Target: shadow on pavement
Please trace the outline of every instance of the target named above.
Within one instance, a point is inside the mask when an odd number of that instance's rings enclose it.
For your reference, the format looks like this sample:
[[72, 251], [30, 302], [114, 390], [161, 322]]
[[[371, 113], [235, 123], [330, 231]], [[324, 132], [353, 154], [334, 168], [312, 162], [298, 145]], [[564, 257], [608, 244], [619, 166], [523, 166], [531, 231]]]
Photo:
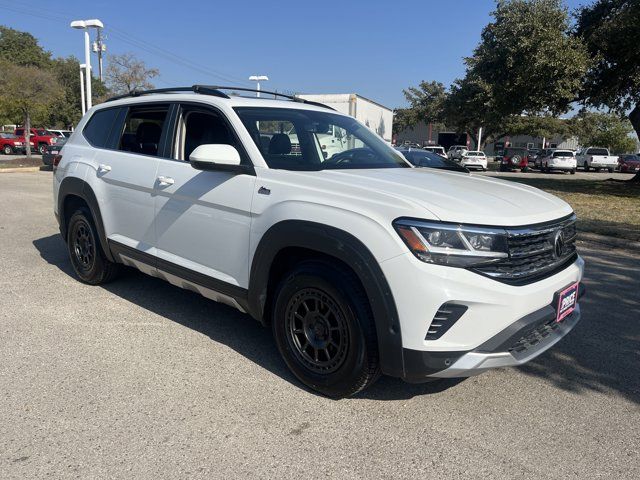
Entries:
[[520, 368], [524, 373], [541, 377], [562, 389], [578, 393], [589, 391], [618, 394], [635, 403], [640, 403], [640, 262], [634, 253], [614, 250], [602, 245], [602, 250], [584, 247], [579, 250], [586, 262], [585, 283], [588, 292], [581, 301], [582, 319], [570, 334], [549, 351]]
[[[226, 345], [253, 362], [285, 380], [301, 388], [305, 388], [290, 372], [278, 352], [269, 329], [263, 327], [251, 317], [225, 305], [209, 300], [195, 293], [174, 286], [162, 280], [148, 276], [134, 269], [124, 268], [122, 274], [114, 282], [95, 288], [102, 288], [124, 299], [156, 314], [206, 335], [214, 341]], [[450, 380], [421, 384], [408, 384], [398, 379], [384, 377], [356, 397], [379, 400], [390, 400], [407, 399], [420, 395], [441, 392], [457, 384], [460, 380]], [[33, 244], [39, 252], [42, 258], [68, 275], [75, 278], [68, 256], [66, 247], [60, 235], [52, 235], [35, 240]]]

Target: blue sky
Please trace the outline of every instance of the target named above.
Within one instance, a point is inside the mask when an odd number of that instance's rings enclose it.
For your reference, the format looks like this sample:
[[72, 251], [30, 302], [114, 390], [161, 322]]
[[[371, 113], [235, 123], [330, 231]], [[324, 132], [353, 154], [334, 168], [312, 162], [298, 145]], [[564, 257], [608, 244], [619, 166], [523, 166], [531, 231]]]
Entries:
[[[161, 87], [199, 83], [249, 86], [248, 75], [265, 74], [271, 78], [262, 88], [309, 93], [358, 93], [392, 107], [405, 105], [401, 90], [424, 79], [441, 81], [447, 85], [464, 74], [463, 57], [470, 55], [495, 5], [493, 0], [368, 0], [310, 2], [305, 0], [216, 2], [203, 0], [161, 1], [89, 1], [27, 2], [20, 0], [0, 0], [0, 24], [31, 33], [56, 56], [83, 56], [83, 34], [67, 26], [72, 19], [100, 18], [104, 23], [109, 53], [133, 53], [162, 73], [154, 82]], [[589, 0], [567, 0], [568, 7], [573, 8]]]

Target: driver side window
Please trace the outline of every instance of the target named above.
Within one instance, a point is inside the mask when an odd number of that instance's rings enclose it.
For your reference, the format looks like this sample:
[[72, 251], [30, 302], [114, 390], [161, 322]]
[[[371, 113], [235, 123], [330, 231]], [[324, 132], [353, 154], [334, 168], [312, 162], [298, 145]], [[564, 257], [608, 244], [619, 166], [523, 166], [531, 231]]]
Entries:
[[225, 121], [218, 115], [213, 112], [206, 111], [198, 109], [192, 109], [184, 108], [180, 117], [178, 133], [176, 140], [175, 157], [178, 160], [189, 161], [189, 157], [194, 150], [199, 146], [205, 144], [225, 144], [238, 147], [233, 135]]

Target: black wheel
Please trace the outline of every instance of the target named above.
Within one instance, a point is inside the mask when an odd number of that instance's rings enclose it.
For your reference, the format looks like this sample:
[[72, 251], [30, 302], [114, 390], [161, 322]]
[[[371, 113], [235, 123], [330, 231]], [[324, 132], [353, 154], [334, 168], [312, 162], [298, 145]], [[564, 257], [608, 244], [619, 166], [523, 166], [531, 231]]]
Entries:
[[524, 173], [528, 172], [529, 171], [529, 167], [522, 167], [521, 172]]
[[576, 173], [576, 169], [575, 168], [570, 170], [570, 174], [573, 175]]
[[614, 169], [612, 168], [607, 168], [608, 173], [613, 173], [614, 171]]
[[506, 168], [502, 163], [499, 168], [500, 173], [501, 172], [504, 172], [508, 170]]
[[362, 390], [374, 382], [379, 376], [379, 366], [376, 331], [368, 300], [360, 284], [351, 272], [320, 262], [305, 262], [298, 265], [284, 277], [276, 291], [272, 319], [272, 327], [277, 346], [288, 367], [300, 381], [312, 389], [333, 398], [348, 397]]
[[38, 151], [42, 156], [45, 153], [46, 149], [46, 144], [40, 144], [38, 147]]
[[585, 161], [584, 164], [584, 170], [585, 172], [589, 172], [590, 169], [587, 161]]
[[3, 152], [5, 155], [9, 155], [13, 153], [12, 147], [9, 145], [5, 145], [3, 148]]
[[595, 168], [595, 172], [598, 173], [599, 173], [601, 169], [599, 168]]
[[89, 209], [82, 208], [74, 212], [69, 221], [68, 226], [67, 245], [73, 269], [81, 281], [92, 285], [96, 285], [109, 282], [115, 277], [118, 271], [118, 265], [108, 260], [105, 255], [99, 242], [97, 233]]

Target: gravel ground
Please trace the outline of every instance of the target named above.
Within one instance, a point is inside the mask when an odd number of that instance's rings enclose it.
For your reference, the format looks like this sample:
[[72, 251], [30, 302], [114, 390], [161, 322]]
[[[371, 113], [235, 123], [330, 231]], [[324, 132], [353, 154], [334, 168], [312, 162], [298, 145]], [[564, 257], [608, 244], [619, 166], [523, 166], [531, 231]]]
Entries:
[[522, 368], [497, 370], [471, 379], [420, 385], [384, 378], [356, 398], [333, 401], [304, 390], [288, 372], [277, 353], [269, 332], [241, 313], [131, 270], [113, 284], [94, 288], [75, 281], [52, 213], [50, 172], [0, 174], [0, 478], [303, 478], [640, 478], [640, 294], [640, 261], [634, 252], [580, 243], [587, 266], [583, 319], [569, 336], [548, 352]]

